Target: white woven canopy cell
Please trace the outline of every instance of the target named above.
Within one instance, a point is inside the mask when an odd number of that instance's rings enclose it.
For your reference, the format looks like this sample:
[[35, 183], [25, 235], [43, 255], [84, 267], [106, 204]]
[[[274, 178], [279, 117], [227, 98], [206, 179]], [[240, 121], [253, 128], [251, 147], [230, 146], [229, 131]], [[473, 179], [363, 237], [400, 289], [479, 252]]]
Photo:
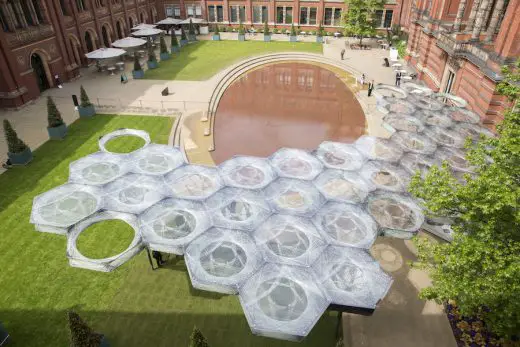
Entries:
[[429, 217], [427, 216], [421, 228], [449, 242], [453, 241], [454, 233], [453, 229], [451, 228], [451, 224], [454, 222], [450, 219], [445, 217]]
[[276, 177], [276, 174], [270, 165], [267, 159], [263, 158], [244, 156], [236, 156], [219, 165], [219, 171], [222, 178], [227, 185], [232, 187], [250, 189], [259, 189], [263, 188], [273, 181]]
[[236, 294], [240, 285], [250, 278], [263, 264], [264, 260], [258, 252], [254, 241], [247, 233], [235, 230], [213, 228], [207, 231], [190, 243], [186, 250], [185, 255], [186, 262], [190, 278], [193, 286], [198, 289], [230, 294]]
[[177, 199], [166, 199], [157, 203], [143, 213], [139, 217], [139, 229], [142, 235], [144, 243], [152, 250], [180, 255], [184, 254], [185, 249], [192, 240], [208, 229], [211, 225], [210, 217], [207, 213], [204, 205], [200, 202]]
[[250, 327], [254, 334], [264, 336], [294, 341], [300, 341], [307, 335], [325, 311], [329, 304], [323, 292], [315, 281], [313, 271], [302, 267], [282, 266], [271, 263], [267, 263], [239, 289], [239, 299]]
[[166, 197], [167, 190], [164, 184], [162, 177], [134, 174], [128, 174], [108, 184], [104, 187], [105, 195], [103, 201], [103, 208], [108, 210], [128, 213], [139, 214], [154, 204]]
[[384, 84], [376, 84], [374, 88], [374, 95], [377, 97], [381, 96], [382, 97], [393, 97], [397, 98], [402, 99], [406, 98], [408, 96], [406, 90], [399, 88], [395, 86]]
[[428, 137], [421, 134], [416, 133], [412, 132], [398, 131], [392, 135], [390, 139], [395, 143], [405, 152], [410, 152], [423, 154], [428, 155], [434, 153], [437, 147], [436, 143]]
[[400, 237], [410, 237], [419, 230], [424, 221], [424, 216], [421, 209], [414, 200], [406, 196], [387, 192], [376, 192], [369, 195], [367, 209], [369, 213], [378, 224], [384, 234], [388, 234]]
[[407, 99], [409, 101], [418, 108], [431, 111], [437, 112], [444, 108], [445, 104], [438, 100], [434, 97], [430, 95], [415, 95], [411, 94]]
[[[137, 219], [134, 215], [109, 211], [105, 211], [93, 215], [76, 224], [67, 235], [67, 255], [70, 266], [92, 270], [106, 272], [112, 271], [126, 262], [139, 253], [143, 248], [140, 235], [138, 231]], [[96, 223], [102, 222], [107, 220], [120, 220], [125, 222], [133, 228], [135, 233], [132, 241], [126, 250], [118, 254], [106, 258], [98, 259], [89, 258], [81, 253], [78, 249], [76, 244], [79, 234], [90, 226]]]
[[130, 48], [139, 47], [144, 45], [148, 42], [145, 40], [134, 37], [125, 37], [127, 38], [120, 39], [113, 42], [112, 41], [112, 46], [118, 48], [122, 48], [122, 49], [126, 48]]
[[102, 152], [97, 152], [79, 159], [69, 164], [69, 182], [90, 185], [102, 186], [124, 175], [130, 171], [131, 165], [125, 158], [124, 156]]
[[308, 152], [303, 150], [297, 149], [282, 148], [273, 154], [269, 159], [270, 162], [274, 169], [280, 177], [295, 178], [305, 180], [312, 180], [322, 171], [323, 167], [320, 161], [313, 156]]
[[400, 88], [404, 90], [409, 94], [407, 95], [419, 95], [428, 96], [432, 94], [433, 92], [430, 88], [411, 82], [407, 82], [401, 84]]
[[100, 48], [98, 49], [93, 51], [86, 54], [84, 55], [89, 59], [106, 59], [115, 58], [125, 54], [126, 52], [125, 50], [116, 48]]
[[222, 228], [236, 229], [248, 231], [252, 231], [271, 214], [271, 210], [262, 192], [255, 191], [236, 188], [227, 187], [220, 190], [204, 202], [211, 218], [214, 226]]
[[145, 28], [143, 29], [137, 30], [132, 32], [131, 35], [137, 37], [142, 37], [155, 36], [160, 34], [164, 32], [163, 30], [154, 28]]
[[395, 97], [384, 97], [384, 102], [382, 108], [387, 111], [382, 113], [391, 113], [389, 112], [400, 114], [405, 114], [409, 115], [413, 114], [416, 110], [416, 106], [404, 99], [400, 99]]
[[326, 241], [332, 244], [340, 246], [346, 246], [369, 249], [377, 237], [377, 226], [374, 220], [360, 206], [333, 202], [328, 202], [316, 215], [312, 220]]
[[152, 24], [142, 23], [131, 28], [132, 31], [135, 31], [145, 29], [151, 29], [156, 28], [156, 25]]
[[178, 168], [165, 176], [165, 182], [168, 187], [170, 192], [174, 197], [192, 200], [204, 200], [220, 189], [224, 184], [217, 170], [211, 167], [196, 165], [189, 165]]
[[451, 129], [457, 132], [463, 137], [465, 138], [471, 137], [473, 141], [480, 141], [481, 135], [485, 137], [495, 137], [495, 134], [493, 132], [486, 128], [477, 124], [465, 123], [459, 123]]
[[362, 153], [358, 151], [354, 145], [336, 142], [325, 141], [321, 143], [315, 153], [316, 157], [321, 160], [324, 166], [332, 169], [351, 170], [356, 170], [360, 169], [366, 160]]
[[364, 135], [357, 139], [355, 143], [356, 148], [368, 158], [374, 160], [381, 160], [391, 162], [396, 162], [400, 159], [404, 152], [393, 142], [388, 139], [385, 139], [372, 136]]
[[274, 212], [311, 217], [321, 206], [324, 203], [325, 199], [311, 182], [284, 178], [280, 178], [269, 185], [265, 190], [265, 194], [268, 202]]
[[[103, 136], [98, 140], [99, 147], [102, 152], [112, 153], [105, 147], [107, 143], [111, 140], [121, 137], [128, 136], [140, 137], [144, 142], [144, 146], [140, 148], [147, 146], [151, 142], [149, 134], [145, 131], [137, 129], [129, 129], [125, 128], [123, 129], [119, 129]], [[122, 155], [121, 153], [117, 155]]]
[[381, 189], [394, 192], [406, 192], [410, 181], [410, 176], [402, 167], [387, 162], [377, 161], [370, 161], [365, 164], [360, 173], [372, 186], [372, 189]]
[[445, 112], [441, 111], [420, 110], [413, 115], [425, 124], [425, 125], [441, 127], [442, 128], [447, 128], [452, 126], [454, 122], [452, 120]]
[[102, 201], [103, 191], [96, 187], [68, 183], [52, 189], [34, 198], [33, 203], [30, 220], [31, 224], [36, 224], [38, 230], [63, 234], [67, 232], [67, 228], [99, 210], [102, 206]]
[[460, 150], [453, 148], [444, 147], [440, 147], [435, 153], [435, 157], [441, 162], [446, 161], [453, 170], [471, 173], [474, 171], [474, 167], [466, 160], [464, 152]]
[[467, 107], [467, 101], [460, 97], [449, 93], [436, 93], [435, 92], [434, 97], [448, 105], [453, 105], [457, 107], [461, 107], [462, 108]]
[[474, 112], [469, 110], [465, 108], [457, 107], [450, 107], [447, 111], [449, 115], [454, 121], [459, 122], [475, 124], [478, 124], [480, 121], [480, 116]]
[[168, 17], [155, 23], [157, 25], [177, 25], [182, 23], [182, 21], [183, 20], [170, 17]]
[[324, 293], [331, 303], [344, 306], [374, 309], [379, 301], [384, 298], [390, 288], [393, 281], [390, 275], [384, 272], [376, 261], [364, 250], [345, 247], [329, 246], [322, 254], [313, 267], [318, 281], [324, 289]]
[[401, 115], [393, 113], [389, 113], [383, 117], [383, 122], [388, 125], [392, 128], [397, 131], [403, 131], [421, 133], [424, 129], [424, 125], [419, 119], [414, 116]]
[[449, 129], [445, 128], [435, 127], [426, 127], [423, 133], [428, 137], [439, 145], [451, 147], [456, 148], [464, 148], [465, 139], [459, 133], [454, 130]]
[[183, 154], [179, 148], [158, 144], [149, 144], [140, 150], [133, 153], [130, 160], [132, 163], [132, 171], [139, 174], [156, 175], [164, 175], [173, 170], [187, 163], [186, 162]]
[[414, 175], [418, 170], [422, 176], [424, 178], [426, 174], [433, 165], [438, 165], [441, 163], [432, 156], [427, 156], [422, 154], [412, 153], [406, 153], [401, 159], [399, 163], [401, 167], [405, 169], [410, 175]]
[[363, 203], [368, 195], [372, 188], [365, 179], [360, 176], [357, 172], [329, 169], [324, 171], [314, 180], [314, 184], [327, 200], [357, 204], [355, 203]]
[[322, 238], [314, 225], [308, 220], [300, 217], [281, 215], [273, 215], [258, 228], [254, 233], [255, 241], [266, 261], [281, 264], [302, 266], [306, 267], [310, 267], [327, 245], [326, 241]]

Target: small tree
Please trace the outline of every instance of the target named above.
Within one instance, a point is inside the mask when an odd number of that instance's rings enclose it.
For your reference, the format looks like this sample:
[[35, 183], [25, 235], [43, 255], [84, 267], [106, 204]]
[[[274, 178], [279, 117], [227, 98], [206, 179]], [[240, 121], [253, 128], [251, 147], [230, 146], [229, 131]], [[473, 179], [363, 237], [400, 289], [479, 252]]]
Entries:
[[348, 11], [344, 11], [342, 20], [346, 34], [352, 34], [358, 36], [360, 40], [360, 46], [362, 43], [363, 38], [375, 35], [378, 24], [376, 16], [376, 11], [384, 9], [385, 0], [373, 0], [369, 1], [363, 0], [344, 0], [348, 8]]
[[48, 123], [48, 127], [51, 128], [58, 127], [64, 124], [64, 122], [58, 109], [52, 98], [49, 95], [47, 98], [47, 103]]
[[171, 34], [171, 47], [177, 47], [179, 44], [176, 36], [175, 31], [176, 30], [172, 29]]
[[12, 127], [10, 123], [7, 119], [4, 119], [3, 122], [4, 135], [8, 146], [8, 153], [20, 153], [30, 148], [20, 139], [19, 139], [16, 132]]
[[291, 24], [291, 27], [290, 36], [297, 36], [296, 30], [295, 29], [294, 24], [295, 23]]
[[148, 61], [153, 62], [157, 61], [157, 59], [152, 45], [150, 44], [148, 48]]
[[188, 347], [209, 347], [209, 345], [207, 341], [201, 332], [197, 327], [194, 327], [193, 331], [190, 337], [190, 346]]
[[168, 50], [165, 40], [164, 35], [161, 35], [160, 38], [160, 53], [164, 54], [168, 54], [169, 53]]
[[266, 20], [264, 23], [264, 35], [269, 35], [270, 33], [268, 23]]
[[190, 36], [195, 36], [195, 30], [191, 17], [190, 19], [188, 28], [188, 32]]
[[187, 37], [183, 27], [181, 27], [181, 40], [186, 41], [187, 41]]
[[73, 311], [69, 311], [68, 314], [69, 327], [71, 336], [71, 347], [100, 347], [103, 335], [97, 333], [92, 330], [81, 318], [78, 314]]
[[245, 35], [245, 30], [241, 20], [239, 22], [239, 29], [238, 31], [239, 35]]
[[92, 103], [91, 103], [87, 94], [83, 86], [81, 84], [80, 89], [80, 106], [83, 107], [87, 107], [92, 106]]
[[142, 68], [137, 53], [134, 53], [134, 71], [140, 71]]
[[321, 21], [320, 21], [318, 29], [316, 33], [318, 37], [322, 37], [323, 35], [323, 29]]
[[220, 33], [218, 24], [216, 25], [215, 26], [214, 35], [219, 35]]

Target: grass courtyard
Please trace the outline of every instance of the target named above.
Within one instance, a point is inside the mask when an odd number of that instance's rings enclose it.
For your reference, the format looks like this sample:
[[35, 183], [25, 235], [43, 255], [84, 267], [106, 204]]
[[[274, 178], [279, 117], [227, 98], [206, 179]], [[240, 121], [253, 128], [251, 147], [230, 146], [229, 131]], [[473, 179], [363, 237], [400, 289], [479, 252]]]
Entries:
[[171, 59], [160, 63], [159, 68], [152, 70], [147, 70], [144, 77], [148, 79], [165, 80], [206, 80], [222, 69], [236, 62], [248, 57], [264, 54], [271, 53], [293, 51], [299, 52], [322, 53], [322, 49], [323, 45], [318, 43], [288, 42], [272, 42], [250, 41], [241, 42], [228, 40], [230, 41], [201, 41], [182, 47], [181, 52], [173, 55]]
[[[66, 237], [36, 232], [29, 221], [33, 197], [67, 181], [69, 163], [97, 150], [97, 141], [100, 135], [125, 127], [149, 131], [153, 142], [166, 144], [174, 119], [163, 117], [117, 116], [99, 115], [91, 119], [77, 121], [70, 126], [66, 140], [47, 142], [34, 152], [35, 158], [27, 167], [10, 169], [0, 176], [0, 307], [0, 319], [12, 335], [13, 346], [66, 346], [68, 337], [66, 311], [73, 307], [95, 330], [106, 334], [113, 346], [158, 346], [179, 347], [188, 346], [189, 335], [194, 325], [198, 326], [208, 339], [212, 347], [294, 346], [294, 343], [252, 336], [237, 297], [195, 290], [191, 286], [183, 260], [171, 260], [166, 268], [154, 271], [150, 269], [146, 254], [142, 253], [112, 273], [103, 273], [69, 267], [66, 255]], [[78, 241], [80, 250], [94, 257], [103, 257], [127, 245], [132, 236], [125, 224], [110, 221], [100, 223], [90, 228]], [[333, 315], [325, 314], [301, 346], [333, 346], [336, 320]], [[108, 143], [112, 151], [126, 152], [138, 146], [138, 140], [128, 142], [119, 140]]]

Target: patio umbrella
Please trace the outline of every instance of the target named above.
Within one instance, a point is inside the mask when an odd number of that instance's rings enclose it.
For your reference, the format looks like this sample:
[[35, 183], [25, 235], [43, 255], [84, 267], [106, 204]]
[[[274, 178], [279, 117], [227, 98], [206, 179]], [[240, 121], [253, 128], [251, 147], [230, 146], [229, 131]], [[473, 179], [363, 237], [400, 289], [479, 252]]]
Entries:
[[112, 45], [113, 47], [122, 48], [132, 48], [141, 46], [147, 43], [147, 41], [139, 38], [131, 37], [127, 37], [113, 42]]
[[208, 22], [204, 19], [200, 18], [188, 18], [184, 20], [179, 24], [189, 24], [191, 19], [193, 24], [199, 24]]
[[86, 57], [90, 59], [104, 59], [115, 58], [120, 56], [126, 53], [126, 51], [122, 49], [114, 48], [100, 48], [96, 50], [85, 54]]
[[151, 36], [155, 36], [163, 32], [163, 30], [153, 28], [150, 28], [146, 29], [142, 29], [131, 33], [132, 36], [143, 37]]
[[142, 23], [137, 25], [130, 29], [133, 31], [145, 29], [152, 29], [156, 27], [156, 25], [150, 24]]
[[169, 17], [167, 18], [162, 20], [154, 24], [159, 25], [174, 25], [181, 24], [182, 20]]

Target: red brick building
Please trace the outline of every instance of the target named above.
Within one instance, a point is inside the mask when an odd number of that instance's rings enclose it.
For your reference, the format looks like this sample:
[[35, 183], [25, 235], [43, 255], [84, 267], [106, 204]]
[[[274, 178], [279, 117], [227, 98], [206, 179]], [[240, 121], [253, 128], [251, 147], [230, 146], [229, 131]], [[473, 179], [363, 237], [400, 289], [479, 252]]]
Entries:
[[501, 119], [503, 110], [508, 105], [506, 99], [496, 93], [496, 84], [501, 80], [500, 69], [502, 65], [511, 63], [520, 57], [520, 0], [416, 0], [411, 11], [411, 22], [408, 28], [409, 33], [408, 48], [410, 54], [409, 61], [417, 71], [420, 78], [432, 89], [457, 95], [468, 101], [470, 108], [479, 114], [484, 122], [492, 124]]

